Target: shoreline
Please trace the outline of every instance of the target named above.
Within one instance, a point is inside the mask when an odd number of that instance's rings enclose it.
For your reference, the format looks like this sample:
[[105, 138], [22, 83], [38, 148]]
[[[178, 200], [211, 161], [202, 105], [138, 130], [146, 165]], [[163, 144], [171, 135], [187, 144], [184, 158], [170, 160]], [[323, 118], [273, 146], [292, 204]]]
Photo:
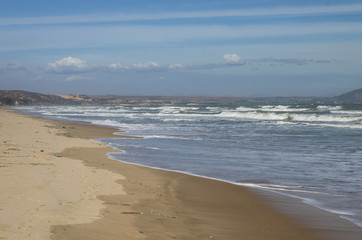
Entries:
[[[150, 168], [107, 158], [106, 153], [116, 151], [104, 145], [96, 147], [86, 147], [82, 146], [66, 148], [59, 154], [66, 158], [82, 160], [85, 166], [92, 169], [100, 169], [124, 176], [124, 180], [117, 180], [117, 184], [121, 184], [126, 194], [122, 195], [97, 195], [97, 199], [102, 201], [101, 217], [88, 223], [52, 225], [52, 239], [118, 239], [122, 236], [132, 239], [211, 239], [240, 239], [240, 236], [256, 239], [333, 239], [328, 236], [345, 233], [345, 229], [325, 229], [326, 226], [315, 226], [303, 227], [299, 225], [297, 220], [275, 207], [280, 200], [262, 196], [261, 191], [256, 191], [234, 184], [178, 172]], [[122, 136], [113, 134], [119, 130], [110, 128], [89, 125], [48, 120], [32, 116], [22, 115], [40, 121], [51, 122], [58, 131], [63, 131], [63, 137], [81, 139], [117, 138]], [[119, 227], [131, 223], [133, 231], [128, 232]], [[298, 206], [294, 205], [288, 209], [295, 211]], [[316, 215], [321, 215], [321, 213], [312, 213]], [[322, 214], [322, 218], [328, 217]], [[319, 234], [319, 238], [313, 236]]]
[[[362, 228], [356, 224], [351, 220], [342, 217], [337, 213], [323, 209], [323, 208], [307, 203], [305, 199], [295, 196], [289, 194], [285, 194], [271, 190], [248, 186], [234, 182], [216, 178], [208, 177], [187, 172], [175, 170], [166, 169], [128, 162], [113, 158], [107, 154], [108, 158], [121, 163], [152, 169], [158, 171], [163, 171], [190, 176], [237, 186], [244, 188], [261, 198], [258, 200], [263, 202], [273, 209], [280, 213], [284, 214], [289, 218], [297, 222], [297, 225], [315, 230], [321, 239], [332, 240], [330, 239], [341, 240], [347, 239], [354, 240], [359, 240], [362, 235]], [[113, 148], [117, 151], [120, 150]]]
[[[259, 192], [260, 195], [272, 195], [281, 196], [282, 198], [286, 198], [293, 199], [302, 203], [309, 206], [336, 216], [347, 221], [362, 230], [360, 226], [352, 220], [340, 216], [338, 211], [333, 209], [329, 210], [319, 206], [306, 202], [311, 199], [296, 196], [291, 194], [280, 192], [256, 186], [252, 186], [249, 184], [247, 184], [225, 180], [220, 178], [215, 178], [196, 174], [189, 172], [168, 169], [164, 168], [156, 167], [140, 164], [125, 161], [114, 158], [107, 153], [107, 157], [112, 160], [114, 160], [123, 163], [152, 169], [157, 170], [183, 174], [195, 177], [198, 177], [215, 181], [219, 181], [224, 183], [231, 184], [238, 186], [244, 187], [252, 191]], [[117, 151], [121, 151], [121, 150], [114, 148]], [[264, 194], [260, 194], [264, 192]]]

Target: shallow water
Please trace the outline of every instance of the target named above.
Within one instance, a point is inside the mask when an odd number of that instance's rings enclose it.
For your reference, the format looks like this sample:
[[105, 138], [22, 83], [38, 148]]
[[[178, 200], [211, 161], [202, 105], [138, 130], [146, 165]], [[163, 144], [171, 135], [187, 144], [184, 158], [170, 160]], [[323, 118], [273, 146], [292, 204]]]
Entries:
[[303, 199], [307, 203], [329, 211], [334, 212], [362, 227], [362, 106], [279, 106], [202, 106], [120, 107], [82, 107], [78, 106], [66, 107], [27, 107], [18, 109], [25, 112], [59, 120], [82, 122], [115, 127], [127, 131], [126, 134], [145, 137], [141, 139], [113, 139], [101, 140], [116, 148], [126, 152], [108, 154], [111, 158], [142, 165], [185, 172], [202, 176], [219, 179], [255, 188], [260, 188]]

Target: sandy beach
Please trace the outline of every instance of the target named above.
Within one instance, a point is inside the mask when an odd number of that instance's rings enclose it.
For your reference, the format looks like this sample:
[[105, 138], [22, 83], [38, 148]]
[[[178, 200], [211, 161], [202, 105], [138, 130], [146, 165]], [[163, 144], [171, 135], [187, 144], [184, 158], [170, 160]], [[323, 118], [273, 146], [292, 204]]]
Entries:
[[[244, 187], [218, 181], [172, 172], [137, 166], [108, 159], [105, 153], [115, 150], [91, 139], [122, 137], [114, 134], [115, 129], [80, 124], [59, 122], [22, 115], [6, 109], [0, 109], [0, 190], [0, 239], [155, 239], [210, 239], [297, 240], [323, 239], [319, 236], [336, 236], [346, 231], [347, 227], [342, 229], [331, 229], [327, 226], [307, 226], [271, 207], [276, 200], [268, 200]], [[358, 239], [358, 228], [350, 228], [350, 232], [356, 231], [347, 239]]]

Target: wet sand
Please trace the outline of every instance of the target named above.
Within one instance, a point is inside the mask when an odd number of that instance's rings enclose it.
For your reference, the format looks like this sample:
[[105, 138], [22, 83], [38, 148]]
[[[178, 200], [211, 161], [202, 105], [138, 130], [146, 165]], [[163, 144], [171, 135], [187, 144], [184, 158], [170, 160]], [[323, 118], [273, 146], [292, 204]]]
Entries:
[[[108, 128], [71, 123], [51, 121], [0, 110], [1, 151], [0, 156], [0, 185], [2, 193], [0, 199], [0, 239], [158, 239], [234, 239], [277, 240], [303, 239], [308, 240], [326, 238], [337, 235], [346, 229], [332, 229], [315, 224], [310, 227], [297, 219], [282, 213], [282, 209], [277, 208], [278, 198], [265, 197], [247, 188], [219, 181], [202, 178], [179, 173], [148, 168], [115, 161], [107, 158], [105, 154], [116, 150], [89, 139], [121, 137], [113, 134], [116, 130]], [[327, 222], [337, 217], [329, 215], [322, 217], [321, 221]], [[299, 203], [289, 207], [289, 211], [303, 205]], [[312, 216], [322, 216], [314, 208]], [[11, 213], [15, 216], [10, 222]]]

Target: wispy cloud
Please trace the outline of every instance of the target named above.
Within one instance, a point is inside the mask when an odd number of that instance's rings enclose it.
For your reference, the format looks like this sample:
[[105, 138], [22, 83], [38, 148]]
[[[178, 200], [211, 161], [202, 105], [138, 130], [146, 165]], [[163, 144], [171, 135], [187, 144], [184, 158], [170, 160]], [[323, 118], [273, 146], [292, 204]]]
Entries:
[[71, 81], [86, 80], [93, 80], [94, 78], [89, 76], [77, 75], [72, 75], [68, 77], [67, 76], [66, 81]]
[[251, 63], [265, 63], [271, 65], [284, 65], [288, 64], [299, 65], [305, 65], [315, 63], [331, 63], [336, 61], [328, 60], [317, 60], [313, 59], [297, 58], [282, 58], [266, 57], [262, 57], [264, 58], [259, 58], [249, 59], [248, 62]]
[[158, 71], [164, 69], [164, 67], [160, 66], [161, 65], [155, 62], [151, 61], [149, 62], [141, 63], [136, 63], [129, 66], [123, 65], [119, 63], [115, 64], [111, 64], [103, 69], [106, 71], [113, 72], [135, 72], [154, 71]]
[[25, 72], [27, 71], [26, 67], [22, 64], [18, 63], [9, 63], [5, 65], [0, 65], [0, 74], [4, 74], [12, 72]]
[[335, 61], [330, 60], [316, 59], [294, 58], [281, 58], [267, 57], [246, 59], [242, 59], [238, 54], [233, 53], [223, 55], [223, 61], [216, 63], [194, 64], [187, 64], [175, 63], [167, 65], [161, 65], [155, 62], [138, 63], [131, 65], [123, 65], [119, 63], [115, 64], [111, 64], [105, 67], [99, 67], [99, 69], [103, 69], [103, 71], [116, 73], [119, 72], [129, 72], [170, 71], [180, 71], [199, 70], [203, 70], [223, 68], [234, 67], [246, 65], [258, 65], [262, 64], [271, 65], [295, 65], [299, 66], [311, 64], [327, 64]]
[[[205, 70], [242, 66], [247, 64], [251, 65], [255, 64], [282, 65], [301, 65], [314, 64], [329, 63], [334, 62], [329, 60], [320, 60], [300, 58], [281, 58], [267, 57], [247, 59], [242, 59], [238, 54], [232, 53], [232, 54], [223, 54], [223, 61], [215, 63], [188, 64], [172, 63], [174, 64], [162, 65], [153, 61], [141, 63], [141, 62], [130, 65], [124, 65], [120, 63], [116, 63], [105, 66], [103, 65], [91, 65], [86, 63], [86, 61], [76, 58], [70, 57], [64, 58], [54, 63], [48, 63], [46, 70], [48, 73], [65, 74], [84, 73], [97, 71], [114, 73], [135, 72], [173, 71]], [[66, 78], [67, 81], [82, 80], [87, 80], [92, 79], [88, 76], [78, 75], [72, 75]]]
[[312, 6], [290, 7], [264, 8], [235, 9], [229, 10], [199, 11], [177, 12], [166, 12], [150, 13], [132, 14], [120, 12], [118, 13], [104, 13], [81, 15], [57, 16], [38, 17], [28, 18], [4, 18], [0, 19], [0, 26], [17, 25], [42, 24], [61, 24], [84, 23], [120, 22], [134, 21], [155, 20], [182, 19], [214, 18], [223, 17], [245, 17], [284, 16], [297, 16], [320, 15], [356, 13], [362, 12], [362, 4], [354, 4], [344, 5], [328, 5]]
[[[160, 26], [85, 26], [77, 26], [37, 27], [33, 29], [0, 29], [0, 51], [24, 50], [33, 49], [86, 48], [112, 46], [122, 47], [125, 43], [133, 46], [139, 44], [158, 44], [162, 43], [181, 44], [187, 44], [188, 41], [199, 41], [207, 40], [207, 42], [218, 41], [229, 39], [233, 40], [238, 39], [246, 39], [260, 38], [266, 41], [271, 38], [290, 36], [292, 37], [299, 36], [321, 36], [324, 34], [362, 34], [362, 23], [340, 22], [333, 22], [329, 23], [299, 23], [292, 24], [288, 23], [276, 25], [250, 25], [238, 26], [210, 25], [204, 26], [200, 25]], [[325, 41], [333, 41], [333, 38], [329, 37]], [[70, 39], [69, 36], [75, 36]]]
[[9, 71], [22, 71], [26, 70], [25, 66], [21, 64], [17, 63], [9, 63], [7, 64], [5, 69]]
[[146, 70], [146, 71], [148, 70], [152, 70], [159, 69], [161, 67], [158, 63], [154, 62], [147, 62], [145, 63], [139, 63], [133, 64], [133, 66], [132, 67], [137, 70], [141, 71]]
[[195, 64], [183, 64], [177, 63], [166, 65], [160, 65], [159, 63], [153, 62], [137, 63], [132, 65], [126, 66], [119, 63], [115, 64], [111, 64], [103, 69], [109, 72], [129, 72], [162, 71], [167, 71], [190, 70], [195, 70], [212, 69], [228, 67], [233, 66], [238, 66], [245, 65], [246, 61], [242, 60], [237, 54], [225, 54], [223, 57], [224, 61], [219, 63]]

